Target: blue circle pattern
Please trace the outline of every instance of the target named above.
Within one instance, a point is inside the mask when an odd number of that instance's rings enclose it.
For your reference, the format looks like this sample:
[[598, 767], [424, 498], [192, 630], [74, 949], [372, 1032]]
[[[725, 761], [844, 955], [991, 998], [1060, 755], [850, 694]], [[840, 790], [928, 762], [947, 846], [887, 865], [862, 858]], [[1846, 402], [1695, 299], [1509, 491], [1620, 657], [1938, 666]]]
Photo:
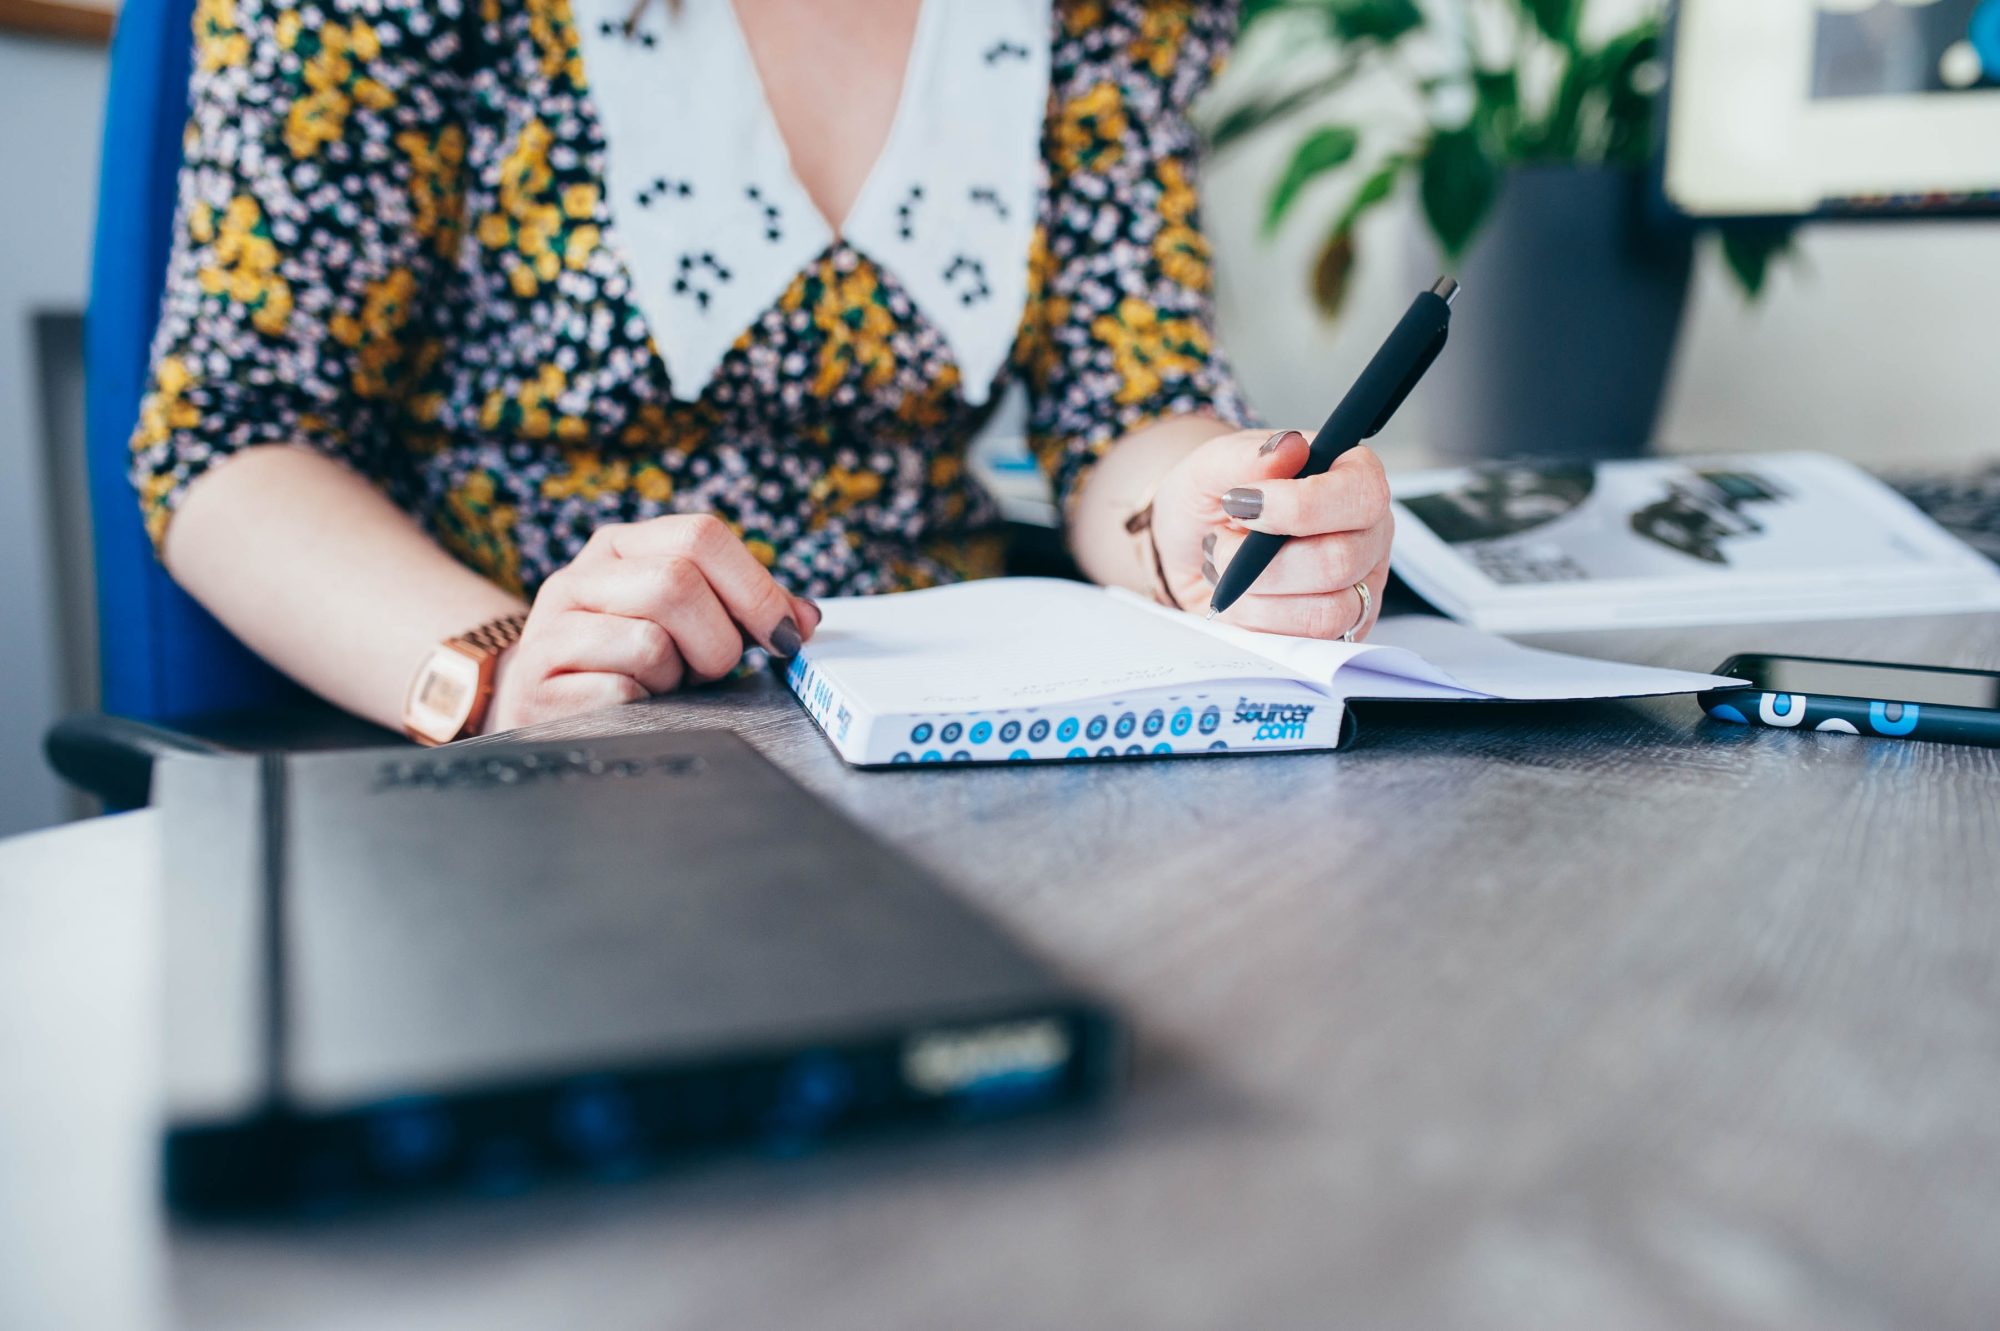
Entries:
[[1134, 713], [1126, 712], [1118, 718], [1115, 729], [1116, 736], [1121, 739], [1131, 736], [1137, 723]]
[[952, 753], [951, 758], [951, 762], [969, 762], [971, 759], [971, 754], [965, 750], [957, 750]]
[[1040, 742], [1048, 736], [1050, 729], [1049, 722], [1045, 719], [1038, 719], [1030, 726], [1028, 734], [1031, 742]]
[[1155, 709], [1147, 714], [1143, 723], [1143, 731], [1146, 736], [1150, 737], [1158, 735], [1166, 723], [1163, 711]]
[[975, 745], [982, 744], [991, 737], [993, 728], [989, 722], [981, 721], [976, 723], [971, 727], [968, 737], [970, 743]]
[[1026, 749], [1014, 749], [1009, 756], [1010, 761], [1023, 761], [1028, 759], [1030, 755]]
[[906, 764], [913, 761], [912, 756], [908, 751], [900, 751], [894, 755], [893, 762], [900, 764]]
[[939, 733], [939, 738], [941, 742], [948, 744], [955, 742], [959, 739], [962, 733], [962, 726], [957, 721], [946, 724]]
[[1012, 743], [1017, 739], [1021, 731], [1020, 723], [1016, 721], [1009, 721], [1000, 728], [999, 736], [1002, 743]]
[[1079, 730], [1079, 724], [1075, 718], [1067, 718], [1061, 722], [1057, 732], [1057, 737], [1059, 741], [1067, 743], [1075, 738]]
[[1103, 736], [1107, 728], [1108, 723], [1104, 716], [1100, 715], [1092, 718], [1086, 729], [1086, 734], [1089, 739], [1096, 740]]
[[1089, 756], [1087, 750], [1081, 747], [1072, 747], [1068, 752], [1066, 756], [1073, 759], [1086, 758]]
[[1190, 709], [1182, 708], [1175, 713], [1170, 724], [1171, 733], [1176, 736], [1185, 735], [1193, 725], [1193, 715]]
[[1205, 735], [1214, 733], [1219, 727], [1221, 720], [1221, 713], [1218, 707], [1210, 706], [1202, 713], [1199, 723], [1200, 732]]
[[919, 723], [911, 732], [911, 742], [920, 745], [929, 740], [933, 732], [932, 726], [928, 723]]
[[942, 754], [937, 750], [924, 750], [919, 761], [929, 763], [942, 761]]
[[1156, 754], [1169, 754], [1173, 752], [1173, 746], [1169, 742], [1162, 741], [1157, 743], [1153, 746], [1152, 752]]

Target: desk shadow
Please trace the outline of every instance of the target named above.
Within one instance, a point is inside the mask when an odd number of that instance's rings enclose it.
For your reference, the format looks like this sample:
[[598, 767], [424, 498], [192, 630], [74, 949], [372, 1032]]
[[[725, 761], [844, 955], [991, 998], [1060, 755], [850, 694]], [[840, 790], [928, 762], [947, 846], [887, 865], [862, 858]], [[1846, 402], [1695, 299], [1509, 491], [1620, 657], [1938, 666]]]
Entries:
[[[1655, 699], [1525, 702], [1499, 700], [1438, 703], [1391, 701], [1352, 703], [1357, 735], [1346, 755], [1355, 762], [1382, 761], [1421, 753], [1480, 759], [1530, 767], [1574, 769], [1598, 764], [1648, 762], [1662, 767], [1711, 772], [1738, 766], [1727, 741], [1741, 737], [1716, 735], [1715, 730], [1743, 730], [1739, 727], [1721, 727], [1698, 716], [1692, 700], [1678, 696]], [[1685, 720], [1666, 709], [1685, 710]]]

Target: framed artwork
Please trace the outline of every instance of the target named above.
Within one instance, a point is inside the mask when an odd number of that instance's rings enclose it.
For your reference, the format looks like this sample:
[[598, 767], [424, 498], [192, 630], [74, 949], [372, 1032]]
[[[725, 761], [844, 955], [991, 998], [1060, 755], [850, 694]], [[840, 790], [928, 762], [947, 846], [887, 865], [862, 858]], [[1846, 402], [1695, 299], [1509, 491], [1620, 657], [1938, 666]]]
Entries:
[[1792, 215], [1988, 210], [2000, 197], [2000, 0], [1679, 0], [1672, 32], [1665, 181], [1667, 195], [1686, 212], [1711, 216]]
[[0, 0], [0, 30], [63, 38], [99, 44], [109, 43], [115, 19], [117, 0]]

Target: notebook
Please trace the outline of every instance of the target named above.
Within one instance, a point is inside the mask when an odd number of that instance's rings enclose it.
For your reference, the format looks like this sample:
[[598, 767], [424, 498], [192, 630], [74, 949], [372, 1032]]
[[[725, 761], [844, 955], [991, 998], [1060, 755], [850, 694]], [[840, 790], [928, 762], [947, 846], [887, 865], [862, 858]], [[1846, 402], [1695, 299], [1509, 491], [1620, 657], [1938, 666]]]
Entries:
[[1740, 682], [1715, 676], [1608, 662], [1531, 649], [1431, 616], [1386, 617], [1364, 643], [1351, 644], [1253, 633], [1161, 608], [1129, 592], [1058, 580], [1010, 577], [887, 596], [829, 599], [816, 635], [790, 664], [787, 681], [843, 758], [858, 767], [933, 762], [1044, 761], [1338, 748], [1353, 738], [1348, 700], [1451, 701], [1548, 701], [1668, 695], [1731, 687]]

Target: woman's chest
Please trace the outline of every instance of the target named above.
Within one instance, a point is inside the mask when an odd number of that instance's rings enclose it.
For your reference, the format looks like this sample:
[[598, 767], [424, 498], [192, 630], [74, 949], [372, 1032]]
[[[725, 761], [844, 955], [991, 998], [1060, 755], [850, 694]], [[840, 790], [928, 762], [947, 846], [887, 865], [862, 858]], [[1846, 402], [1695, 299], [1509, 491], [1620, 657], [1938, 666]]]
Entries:
[[[888, 405], [943, 383], [970, 407], [982, 406], [1005, 371], [1028, 298], [1028, 258], [1042, 196], [1041, 142], [1048, 95], [1048, 0], [907, 1], [914, 8], [900, 93], [877, 128], [877, 150], [813, 156], [811, 170], [798, 169], [785, 127], [839, 87], [767, 97], [766, 81], [799, 53], [759, 62], [755, 22], [739, 24], [726, 0], [660, 1], [634, 12], [629, 0], [535, 1], [486, 25], [493, 48], [471, 79], [461, 196], [431, 205], [460, 211], [456, 270], [461, 286], [445, 315], [472, 353], [466, 366], [489, 396], [511, 372], [553, 358], [580, 409], [578, 382], [600, 370], [651, 381], [673, 400], [692, 405], [742, 387], [746, 365], [774, 372], [791, 391], [830, 404], [904, 385]], [[895, 74], [893, 41], [882, 40], [854, 69], [880, 100], [880, 65]], [[849, 190], [853, 197], [837, 230], [825, 214]], [[866, 131], [865, 115], [841, 121], [843, 133]], [[838, 51], [819, 63], [839, 69]]]

